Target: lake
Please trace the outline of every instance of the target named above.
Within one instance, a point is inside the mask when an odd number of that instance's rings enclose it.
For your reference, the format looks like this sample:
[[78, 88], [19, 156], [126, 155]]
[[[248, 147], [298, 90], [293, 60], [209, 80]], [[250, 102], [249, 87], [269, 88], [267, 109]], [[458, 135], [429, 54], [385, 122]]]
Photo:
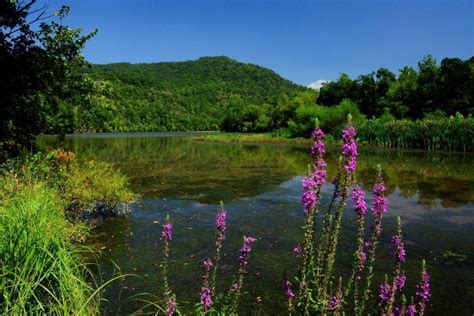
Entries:
[[[295, 276], [298, 261], [290, 250], [302, 240], [303, 212], [300, 201], [302, 178], [311, 162], [307, 147], [286, 145], [197, 142], [184, 133], [151, 133], [147, 134], [130, 134], [80, 135], [67, 137], [65, 147], [75, 152], [79, 159], [94, 159], [112, 162], [129, 177], [132, 190], [142, 196], [128, 217], [109, 218], [93, 231], [90, 244], [101, 250], [98, 259], [100, 269], [94, 268], [97, 280], [106, 280], [121, 273], [134, 275], [110, 284], [104, 295], [103, 314], [128, 314], [143, 308], [147, 303], [143, 300], [158, 300], [162, 292], [159, 264], [161, 259], [161, 223], [169, 214], [174, 228], [171, 246], [170, 283], [180, 302], [191, 306], [198, 301], [202, 271], [200, 261], [213, 255], [214, 233], [214, 217], [220, 201], [226, 203], [229, 225], [218, 288], [227, 289], [238, 264], [238, 252], [244, 234], [258, 238], [250, 258], [249, 271], [245, 281], [244, 314], [283, 314], [285, 302], [282, 296], [282, 280], [286, 274]], [[429, 153], [424, 151], [392, 150], [376, 148], [361, 148], [356, 176], [369, 198], [377, 164], [382, 166], [388, 189], [389, 212], [385, 215], [376, 268], [378, 285], [385, 272], [390, 274], [392, 263], [390, 239], [394, 232], [396, 215], [401, 217], [408, 260], [404, 267], [408, 278], [407, 295], [414, 295], [422, 259], [426, 259], [432, 278], [432, 299], [429, 315], [471, 315], [474, 307], [474, 155], [464, 153]], [[336, 267], [338, 274], [347, 275], [351, 267], [355, 241], [356, 223], [350, 200], [344, 214]], [[328, 147], [328, 179], [335, 175], [339, 146]], [[327, 205], [333, 186], [326, 185], [321, 204]]]

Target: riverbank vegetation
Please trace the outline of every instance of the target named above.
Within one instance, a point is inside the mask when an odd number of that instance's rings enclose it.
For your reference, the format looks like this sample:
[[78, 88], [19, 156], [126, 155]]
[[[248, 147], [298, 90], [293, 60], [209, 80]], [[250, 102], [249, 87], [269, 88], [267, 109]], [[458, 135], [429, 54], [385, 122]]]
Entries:
[[126, 178], [107, 164], [91, 161], [77, 161], [73, 153], [59, 149], [45, 153], [39, 152], [35, 136], [48, 130], [54, 122], [59, 134], [64, 136], [78, 108], [88, 100], [88, 82], [82, 73], [77, 71], [84, 61], [81, 51], [85, 44], [96, 32], [84, 35], [81, 29], [72, 29], [62, 23], [63, 18], [69, 13], [69, 8], [64, 6], [54, 13], [49, 12], [47, 6], [37, 6], [36, 1], [0, 1], [0, 99], [0, 210], [0, 315], [91, 315], [99, 312], [100, 292], [84, 261], [83, 253], [87, 249], [80, 244], [87, 236], [89, 227], [81, 220], [99, 216], [125, 213], [136, 196], [128, 190]]
[[98, 310], [99, 298], [95, 292], [95, 285], [85, 282], [91, 279], [81, 254], [86, 250], [79, 244], [87, 237], [88, 227], [79, 220], [86, 217], [116, 214], [121, 214], [128, 209], [127, 205], [136, 198], [128, 189], [126, 178], [112, 169], [110, 165], [90, 161], [81, 163], [76, 160], [71, 152], [58, 150], [47, 153], [39, 153], [10, 161], [2, 166], [0, 178], [0, 250], [0, 314], [95, 314]]

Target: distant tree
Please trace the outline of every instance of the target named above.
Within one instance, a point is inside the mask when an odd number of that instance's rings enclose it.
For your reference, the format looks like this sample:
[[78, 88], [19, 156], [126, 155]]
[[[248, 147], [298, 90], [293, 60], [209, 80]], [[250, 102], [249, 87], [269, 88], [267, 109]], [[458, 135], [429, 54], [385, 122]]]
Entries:
[[[48, 111], [62, 121], [70, 121], [71, 109], [63, 103], [63, 97], [73, 99], [77, 92], [76, 83], [78, 79], [74, 73], [74, 67], [82, 63], [81, 50], [85, 43], [94, 33], [82, 37], [80, 29], [71, 29], [54, 21], [47, 23], [43, 21], [56, 17], [62, 20], [69, 12], [69, 8], [65, 6], [53, 14], [48, 14], [48, 8], [44, 6], [39, 8], [35, 6], [36, 0], [26, 1], [0, 0], [0, 154], [0, 158], [17, 154], [24, 149], [31, 150], [35, 148], [35, 135], [47, 130], [48, 122], [45, 115]], [[39, 28], [33, 28], [34, 23], [40, 23]], [[51, 107], [44, 111], [44, 107]]]
[[389, 88], [384, 98], [384, 108], [388, 108], [392, 114], [398, 118], [402, 118], [406, 117], [411, 108], [415, 103], [415, 96], [417, 89], [417, 82], [418, 74], [416, 70], [411, 67], [405, 67], [401, 69], [397, 80], [392, 83]]
[[432, 112], [440, 107], [438, 96], [437, 78], [439, 69], [435, 59], [430, 55], [428, 55], [419, 62], [418, 65], [419, 71], [417, 81], [417, 89], [415, 95], [414, 103], [412, 107], [410, 107], [410, 117], [415, 118], [422, 118], [424, 113]]
[[469, 60], [464, 61], [458, 58], [446, 58], [442, 60], [439, 70], [436, 85], [438, 89], [437, 98], [444, 111], [448, 114], [455, 114], [457, 111], [464, 115], [472, 114], [474, 105], [474, 78], [473, 57]]
[[335, 106], [339, 104], [342, 100], [346, 99], [350, 99], [354, 100], [355, 96], [355, 92], [356, 84], [346, 73], [342, 73], [337, 80], [329, 82], [322, 86], [320, 92], [317, 103], [321, 105], [331, 106]]

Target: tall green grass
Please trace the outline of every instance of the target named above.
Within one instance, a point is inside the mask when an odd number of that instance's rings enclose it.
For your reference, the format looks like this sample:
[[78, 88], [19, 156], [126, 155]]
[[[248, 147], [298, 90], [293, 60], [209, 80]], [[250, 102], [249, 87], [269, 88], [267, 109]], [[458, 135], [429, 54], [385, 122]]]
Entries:
[[437, 120], [425, 120], [411, 121], [407, 120], [386, 122], [377, 119], [369, 120], [358, 126], [358, 138], [361, 143], [387, 147], [412, 148], [431, 150], [470, 151], [474, 151], [474, 118], [451, 117]]
[[17, 192], [7, 200], [2, 200], [0, 207], [0, 313], [11, 315], [42, 314], [71, 315], [80, 313], [85, 314], [91, 314], [98, 310], [98, 301], [94, 298], [90, 300], [93, 290], [85, 281], [87, 270], [81, 262], [80, 247], [72, 243], [73, 237], [80, 228], [76, 225], [70, 225], [64, 215], [64, 204], [55, 190], [49, 188], [42, 183], [27, 185], [15, 184], [16, 178], [3, 179], [2, 183], [10, 187], [15, 186]]
[[62, 315], [90, 315], [99, 313], [99, 290], [88, 284], [88, 270], [83, 261], [84, 248], [79, 243], [87, 234], [87, 228], [79, 220], [79, 215], [85, 212], [97, 212], [98, 205], [111, 211], [121, 202], [130, 203], [136, 197], [128, 190], [126, 178], [118, 173], [109, 165], [96, 162], [76, 162], [72, 153], [59, 150], [51, 153], [33, 155], [4, 165], [0, 172], [0, 260], [0, 315], [34, 315], [39, 314]]

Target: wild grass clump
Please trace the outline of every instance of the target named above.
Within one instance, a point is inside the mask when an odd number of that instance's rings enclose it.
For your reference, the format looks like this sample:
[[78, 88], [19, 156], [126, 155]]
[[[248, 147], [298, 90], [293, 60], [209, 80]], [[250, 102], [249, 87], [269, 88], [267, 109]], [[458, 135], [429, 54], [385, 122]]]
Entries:
[[27, 184], [20, 184], [17, 179], [12, 177], [0, 179], [1, 184], [10, 188], [15, 187], [17, 192], [6, 199], [4, 195], [0, 200], [0, 314], [5, 315], [47, 314], [64, 315], [92, 314], [98, 311], [98, 300], [92, 297], [93, 290], [85, 281], [87, 270], [81, 262], [80, 248], [72, 243], [73, 237], [81, 228], [76, 225], [71, 225], [64, 216], [64, 203], [54, 189], [49, 188], [43, 183]]

